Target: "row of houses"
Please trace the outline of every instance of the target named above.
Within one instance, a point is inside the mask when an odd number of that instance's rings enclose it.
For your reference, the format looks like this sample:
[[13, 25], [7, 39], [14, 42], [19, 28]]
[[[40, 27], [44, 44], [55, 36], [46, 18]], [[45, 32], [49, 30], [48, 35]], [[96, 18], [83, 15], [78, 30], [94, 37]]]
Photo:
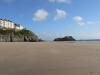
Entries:
[[5, 19], [0, 19], [0, 28], [10, 29], [21, 30], [25, 28], [21, 25], [19, 24], [17, 24], [9, 20]]

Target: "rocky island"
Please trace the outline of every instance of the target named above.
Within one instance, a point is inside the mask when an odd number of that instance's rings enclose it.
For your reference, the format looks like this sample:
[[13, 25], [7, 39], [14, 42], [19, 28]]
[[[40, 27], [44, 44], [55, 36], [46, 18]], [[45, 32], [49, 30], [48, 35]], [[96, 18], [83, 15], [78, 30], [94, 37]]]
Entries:
[[71, 36], [66, 36], [62, 38], [55, 38], [54, 41], [77, 41]]

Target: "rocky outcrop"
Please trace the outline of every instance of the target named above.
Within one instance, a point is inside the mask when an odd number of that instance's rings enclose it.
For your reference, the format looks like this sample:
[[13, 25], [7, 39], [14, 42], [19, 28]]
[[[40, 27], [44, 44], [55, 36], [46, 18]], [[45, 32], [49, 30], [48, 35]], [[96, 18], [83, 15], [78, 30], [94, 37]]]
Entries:
[[62, 38], [57, 38], [53, 40], [55, 41], [75, 41], [75, 39], [71, 36], [66, 36]]
[[37, 35], [36, 35], [32, 32], [29, 30], [24, 29], [19, 31], [11, 30], [4, 30], [0, 29], [0, 42], [35, 42], [39, 41]]

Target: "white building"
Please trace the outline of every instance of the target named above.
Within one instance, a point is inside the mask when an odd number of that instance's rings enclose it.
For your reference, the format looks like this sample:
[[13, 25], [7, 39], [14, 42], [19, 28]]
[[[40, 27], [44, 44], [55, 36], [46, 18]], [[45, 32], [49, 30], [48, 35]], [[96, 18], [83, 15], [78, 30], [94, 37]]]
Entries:
[[20, 30], [24, 29], [24, 27], [19, 24], [15, 24], [15, 29]]
[[9, 20], [4, 19], [0, 19], [0, 27], [2, 28], [11, 29], [20, 30], [24, 29], [24, 27], [20, 25], [16, 24]]

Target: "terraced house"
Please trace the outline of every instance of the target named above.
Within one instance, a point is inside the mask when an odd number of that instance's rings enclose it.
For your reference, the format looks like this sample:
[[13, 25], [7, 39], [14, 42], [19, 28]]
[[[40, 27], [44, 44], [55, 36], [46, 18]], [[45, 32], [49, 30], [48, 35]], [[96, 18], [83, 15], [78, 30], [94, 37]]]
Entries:
[[24, 27], [19, 24], [17, 24], [9, 20], [5, 19], [0, 19], [0, 28], [9, 29], [22, 30]]

